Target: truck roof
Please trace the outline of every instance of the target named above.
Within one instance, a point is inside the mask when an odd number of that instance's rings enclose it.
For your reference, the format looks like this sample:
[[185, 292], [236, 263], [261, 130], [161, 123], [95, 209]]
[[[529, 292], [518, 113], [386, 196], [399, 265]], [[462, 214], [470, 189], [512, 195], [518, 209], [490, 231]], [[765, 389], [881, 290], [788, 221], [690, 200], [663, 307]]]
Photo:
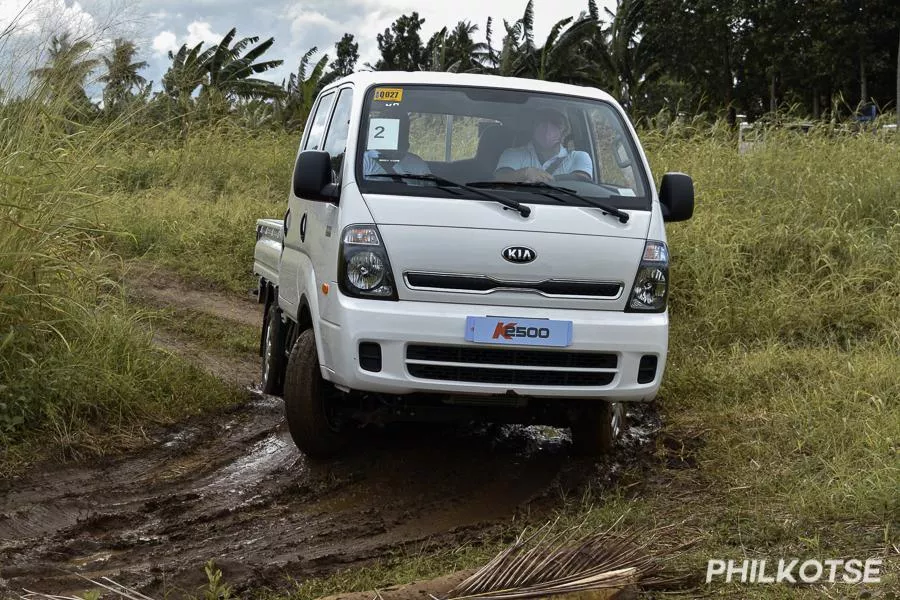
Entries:
[[478, 74], [466, 74], [424, 71], [413, 72], [401, 71], [359, 71], [341, 79], [324, 88], [328, 89], [348, 83], [352, 83], [363, 88], [380, 84], [388, 85], [421, 84], [462, 86], [520, 90], [576, 96], [614, 102], [613, 98], [607, 93], [597, 88], [531, 79]]

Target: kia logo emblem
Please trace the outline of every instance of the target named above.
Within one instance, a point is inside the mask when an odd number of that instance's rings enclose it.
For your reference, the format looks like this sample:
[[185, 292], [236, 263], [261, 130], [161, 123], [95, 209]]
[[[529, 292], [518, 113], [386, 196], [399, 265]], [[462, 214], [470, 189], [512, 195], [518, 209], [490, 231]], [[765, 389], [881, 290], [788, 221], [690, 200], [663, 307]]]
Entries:
[[504, 249], [501, 254], [504, 259], [513, 263], [528, 263], [534, 261], [536, 258], [536, 253], [532, 248], [517, 246], [512, 246]]

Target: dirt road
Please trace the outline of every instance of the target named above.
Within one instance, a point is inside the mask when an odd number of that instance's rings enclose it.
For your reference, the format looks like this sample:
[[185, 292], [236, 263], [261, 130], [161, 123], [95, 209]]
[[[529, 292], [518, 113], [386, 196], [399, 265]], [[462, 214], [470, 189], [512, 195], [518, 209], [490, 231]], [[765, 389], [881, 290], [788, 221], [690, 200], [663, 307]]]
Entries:
[[[286, 575], [299, 579], [369, 561], [414, 544], [454, 545], [474, 540], [484, 528], [500, 524], [522, 526], [516, 517], [538, 519], [558, 506], [561, 491], [572, 491], [592, 479], [605, 479], [609, 467], [571, 458], [566, 439], [535, 428], [467, 429], [400, 427], [365, 434], [345, 458], [327, 463], [311, 463], [294, 447], [284, 424], [280, 399], [249, 392], [247, 403], [233, 410], [162, 432], [148, 449], [106, 460], [41, 468], [19, 480], [0, 482], [0, 598], [27, 589], [45, 592], [69, 592], [86, 587], [73, 573], [91, 577], [106, 576], [154, 593], [177, 590], [195, 591], [205, 580], [202, 564], [213, 558], [229, 582], [240, 588], [258, 585], [284, 586]], [[193, 302], [192, 306], [209, 306], [213, 315], [251, 323], [259, 309], [255, 303], [209, 293], [211, 302]], [[256, 363], [249, 357], [242, 366], [226, 365], [222, 371], [246, 380], [256, 373]], [[221, 366], [223, 357], [198, 355], [189, 340], [164, 339], [168, 347], [190, 346], [190, 354]], [[645, 439], [647, 426], [631, 430], [632, 439]], [[158, 296], [179, 303], [180, 294], [164, 290]], [[155, 278], [154, 289], [166, 288]], [[626, 453], [635, 454], [636, 441]]]

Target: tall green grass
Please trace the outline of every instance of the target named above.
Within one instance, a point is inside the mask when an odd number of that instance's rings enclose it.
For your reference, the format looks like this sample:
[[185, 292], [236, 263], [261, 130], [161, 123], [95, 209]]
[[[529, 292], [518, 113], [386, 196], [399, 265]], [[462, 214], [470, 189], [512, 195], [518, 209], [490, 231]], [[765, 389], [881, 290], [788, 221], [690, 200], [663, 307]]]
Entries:
[[106, 200], [97, 210], [97, 219], [107, 227], [107, 246], [128, 257], [143, 257], [192, 278], [201, 285], [208, 284], [237, 292], [253, 288], [250, 272], [256, 218], [281, 217], [286, 209], [287, 192], [298, 140], [296, 135], [283, 132], [249, 131], [224, 120], [196, 130], [186, 140], [163, 136], [148, 137], [133, 136], [121, 147], [107, 147], [102, 152], [103, 172], [97, 174], [97, 186], [102, 189]]
[[95, 218], [109, 195], [96, 184], [106, 168], [97, 157], [133, 134], [126, 119], [104, 124], [84, 125], [67, 120], [65, 106], [37, 92], [0, 107], [0, 449], [0, 474], [43, 453], [70, 456], [104, 451], [140, 436], [147, 423], [165, 423], [204, 409], [236, 401], [239, 394], [193, 367], [154, 348], [144, 314], [127, 304], [110, 274], [119, 270], [119, 260], [102, 241], [103, 225]]

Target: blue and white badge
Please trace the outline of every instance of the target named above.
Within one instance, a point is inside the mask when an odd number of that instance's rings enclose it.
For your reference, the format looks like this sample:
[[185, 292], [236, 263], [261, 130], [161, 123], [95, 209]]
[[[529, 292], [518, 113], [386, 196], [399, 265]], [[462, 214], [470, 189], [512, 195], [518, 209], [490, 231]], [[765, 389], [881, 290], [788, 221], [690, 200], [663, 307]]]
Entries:
[[467, 316], [465, 339], [472, 342], [502, 345], [519, 345], [553, 347], [566, 347], [572, 344], [572, 321], [567, 321], [540, 319], [528, 319], [508, 317], [487, 317]]

